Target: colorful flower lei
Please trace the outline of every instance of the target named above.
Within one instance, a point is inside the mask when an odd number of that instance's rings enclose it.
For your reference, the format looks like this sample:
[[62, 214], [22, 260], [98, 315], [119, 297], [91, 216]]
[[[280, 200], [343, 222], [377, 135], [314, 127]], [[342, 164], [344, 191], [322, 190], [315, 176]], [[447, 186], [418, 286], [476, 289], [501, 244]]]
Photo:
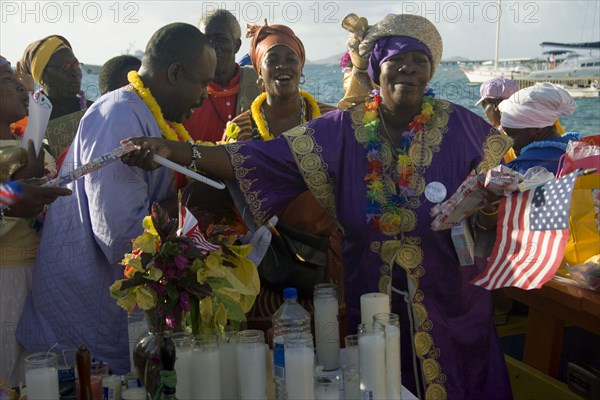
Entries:
[[[380, 94], [375, 94], [372, 100], [368, 100], [365, 104], [365, 114], [363, 118], [365, 133], [367, 139], [364, 145], [367, 161], [366, 165], [367, 173], [364, 178], [367, 183], [367, 204], [366, 209], [367, 221], [373, 228], [378, 229], [383, 233], [397, 231], [401, 222], [400, 211], [408, 201], [408, 197], [415, 194], [410, 187], [411, 179], [415, 171], [416, 166], [412, 158], [409, 154], [409, 150], [415, 135], [420, 134], [433, 114], [434, 93], [429, 91], [423, 96], [420, 114], [414, 117], [413, 121], [409, 124], [410, 131], [405, 131], [402, 135], [400, 148], [396, 149], [397, 157], [397, 162], [394, 180], [398, 188], [396, 193], [390, 192], [385, 184], [382, 151], [382, 139], [380, 129], [379, 106], [381, 102]], [[385, 222], [381, 221], [381, 217], [386, 211], [392, 218], [387, 218]]]
[[130, 71], [127, 77], [129, 82], [150, 110], [164, 137], [169, 140], [174, 141], [192, 141], [191, 137], [185, 128], [181, 123], [170, 122], [171, 126], [166, 122], [161, 111], [160, 107], [151, 93], [150, 89], [146, 88], [136, 71]]
[[[260, 135], [263, 141], [274, 139], [274, 136], [269, 132], [267, 124], [262, 114], [261, 109], [262, 105], [267, 97], [266, 91], [264, 92], [254, 100], [251, 106], [252, 117], [255, 122]], [[321, 114], [319, 107], [314, 97], [305, 91], [299, 89], [299, 93], [309, 104], [311, 111], [311, 119], [318, 118]], [[302, 123], [306, 122], [303, 117]]]

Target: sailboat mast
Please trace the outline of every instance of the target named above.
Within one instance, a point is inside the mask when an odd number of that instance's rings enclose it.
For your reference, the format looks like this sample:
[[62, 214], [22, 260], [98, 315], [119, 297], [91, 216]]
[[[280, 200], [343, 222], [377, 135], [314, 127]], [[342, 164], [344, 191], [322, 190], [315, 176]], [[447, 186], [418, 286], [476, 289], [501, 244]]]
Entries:
[[499, 54], [499, 41], [500, 31], [501, 9], [501, 5], [500, 7], [501, 0], [498, 0], [497, 3], [498, 14], [496, 24], [496, 38], [495, 49], [494, 68], [496, 69], [498, 68]]

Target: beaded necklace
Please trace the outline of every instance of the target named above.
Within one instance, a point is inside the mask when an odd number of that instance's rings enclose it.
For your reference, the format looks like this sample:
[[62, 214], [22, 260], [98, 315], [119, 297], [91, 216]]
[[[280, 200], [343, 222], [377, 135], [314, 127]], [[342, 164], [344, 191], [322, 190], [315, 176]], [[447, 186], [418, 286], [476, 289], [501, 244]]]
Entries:
[[[252, 117], [254, 120], [259, 133], [263, 141], [274, 139], [274, 136], [269, 131], [266, 119], [262, 110], [262, 106], [267, 97], [266, 91], [264, 92], [254, 100], [251, 106]], [[305, 112], [305, 105], [304, 98], [308, 103], [311, 110], [311, 118], [313, 119], [318, 117], [322, 114], [314, 97], [308, 93], [300, 89], [299, 93], [302, 97], [302, 119], [301, 123], [306, 123]]]
[[161, 111], [160, 107], [151, 93], [150, 89], [146, 88], [140, 78], [136, 71], [130, 71], [127, 77], [129, 82], [150, 110], [164, 137], [169, 140], [174, 141], [191, 141], [193, 140], [185, 128], [181, 123], [170, 122], [171, 126], [166, 122]]
[[[363, 121], [366, 138], [364, 145], [367, 162], [366, 166], [367, 172], [364, 179], [367, 183], [367, 208], [366, 212], [367, 222], [374, 228], [379, 230], [383, 233], [387, 232], [398, 231], [401, 224], [401, 218], [400, 211], [414, 194], [410, 187], [411, 179], [414, 175], [416, 166], [409, 152], [414, 137], [421, 134], [425, 126], [433, 114], [433, 94], [423, 96], [421, 107], [421, 113], [415, 117], [409, 125], [410, 130], [403, 132], [400, 143], [400, 147], [396, 149], [397, 162], [396, 171], [392, 172], [397, 188], [391, 189], [385, 184], [384, 175], [381, 131], [380, 126], [382, 120], [380, 107], [381, 98], [377, 93], [372, 100], [365, 103], [365, 113]], [[386, 212], [389, 217], [382, 221], [381, 216]]]

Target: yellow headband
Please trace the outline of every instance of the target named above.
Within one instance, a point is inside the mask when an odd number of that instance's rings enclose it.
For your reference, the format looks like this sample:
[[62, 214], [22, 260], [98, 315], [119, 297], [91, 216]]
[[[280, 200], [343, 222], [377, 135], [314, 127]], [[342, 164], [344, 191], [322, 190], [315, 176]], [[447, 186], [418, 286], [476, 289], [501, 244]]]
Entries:
[[34, 81], [40, 83], [45, 68], [53, 54], [57, 51], [64, 48], [70, 48], [60, 39], [56, 37], [51, 37], [40, 45], [32, 61], [31, 71]]

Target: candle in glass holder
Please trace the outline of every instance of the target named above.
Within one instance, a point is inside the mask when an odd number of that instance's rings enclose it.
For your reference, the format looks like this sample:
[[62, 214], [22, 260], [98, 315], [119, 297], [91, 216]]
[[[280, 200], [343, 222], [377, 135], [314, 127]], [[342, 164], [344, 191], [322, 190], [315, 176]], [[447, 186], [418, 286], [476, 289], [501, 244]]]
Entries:
[[32, 354], [25, 358], [27, 396], [28, 400], [47, 400], [59, 398], [59, 388], [58, 371], [56, 365], [56, 354], [48, 352], [49, 353], [42, 352]]
[[364, 294], [360, 297], [361, 313], [361, 323], [366, 324], [371, 323], [375, 314], [384, 313], [390, 313], [390, 309], [389, 296], [383, 293], [368, 293]]
[[338, 301], [337, 286], [334, 284], [325, 283], [315, 285], [314, 290], [314, 307], [315, 335], [317, 364], [323, 366], [323, 370], [334, 370], [339, 368], [340, 364], [340, 348], [338, 306]]
[[359, 364], [358, 341], [358, 334], [351, 334], [353, 335], [348, 335], [344, 338], [346, 351], [345, 352], [346, 356], [345, 361], [345, 365], [353, 364], [357, 365]]
[[386, 342], [386, 373], [387, 395], [389, 400], [401, 400], [402, 385], [401, 384], [400, 338], [399, 315], [390, 313], [374, 315], [374, 322], [380, 323], [385, 326]]
[[343, 368], [343, 386], [344, 400], [360, 400], [360, 389], [359, 368], [358, 364], [346, 364]]
[[238, 338], [238, 343], [236, 348], [237, 356], [239, 398], [243, 400], [266, 400], [267, 396], [266, 381], [266, 361], [264, 332], [257, 330], [244, 330], [239, 333]]
[[385, 328], [382, 324], [371, 322], [370, 324], [359, 324], [359, 366], [360, 388], [361, 398], [380, 400], [387, 400], [386, 373], [385, 340]]
[[286, 373], [285, 375], [286, 391], [288, 399], [304, 399], [309, 400], [314, 399], [314, 365], [313, 338], [311, 333], [294, 333], [284, 336], [285, 346], [284, 352]]
[[217, 336], [213, 334], [202, 334], [194, 337], [192, 353], [192, 370], [196, 372], [192, 374], [193, 384], [193, 398], [197, 400], [209, 400], [216, 399], [221, 397], [220, 371], [220, 360]]
[[227, 329], [230, 327], [227, 327], [220, 337], [219, 349], [220, 353], [221, 379], [221, 394], [223, 399], [235, 399], [239, 398], [238, 386], [237, 359], [236, 347], [238, 340], [238, 331]]
[[193, 398], [193, 380], [194, 382], [192, 364], [192, 343], [193, 339], [191, 333], [182, 332], [172, 333], [171, 337], [176, 349], [176, 356], [175, 369], [177, 378], [176, 395], [179, 399], [189, 399]]

